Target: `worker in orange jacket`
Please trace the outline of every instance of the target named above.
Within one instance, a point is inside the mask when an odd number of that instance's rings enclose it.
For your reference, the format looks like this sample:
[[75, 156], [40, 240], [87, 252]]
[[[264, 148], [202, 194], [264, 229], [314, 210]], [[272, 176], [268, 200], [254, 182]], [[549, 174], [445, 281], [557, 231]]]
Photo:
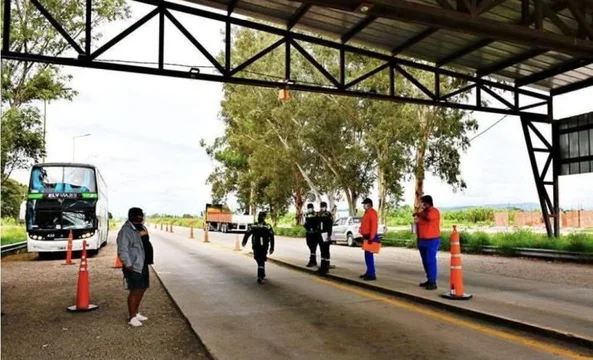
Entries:
[[[361, 225], [358, 232], [362, 235], [363, 241], [367, 241], [370, 244], [380, 241], [378, 235], [378, 217], [377, 213], [374, 209], [372, 200], [368, 198], [365, 198], [362, 203], [365, 210], [365, 213], [362, 219]], [[365, 273], [359, 277], [363, 279], [363, 280], [368, 281], [376, 280], [376, 277], [374, 261], [374, 255], [372, 252], [365, 250], [365, 262], [367, 269]]]

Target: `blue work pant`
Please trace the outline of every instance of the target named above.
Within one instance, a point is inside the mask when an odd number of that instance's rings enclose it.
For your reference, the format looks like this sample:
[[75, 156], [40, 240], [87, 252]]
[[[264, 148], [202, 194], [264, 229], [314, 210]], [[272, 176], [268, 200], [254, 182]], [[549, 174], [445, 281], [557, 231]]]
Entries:
[[365, 257], [365, 263], [367, 268], [366, 273], [366, 275], [370, 277], [374, 277], [376, 276], [375, 269], [374, 258], [374, 254], [368, 251], [364, 251]]
[[424, 269], [427, 276], [427, 280], [430, 282], [436, 283], [437, 275], [437, 252], [439, 248], [440, 244], [440, 237], [435, 239], [427, 240], [418, 240], [418, 248], [421, 256]]

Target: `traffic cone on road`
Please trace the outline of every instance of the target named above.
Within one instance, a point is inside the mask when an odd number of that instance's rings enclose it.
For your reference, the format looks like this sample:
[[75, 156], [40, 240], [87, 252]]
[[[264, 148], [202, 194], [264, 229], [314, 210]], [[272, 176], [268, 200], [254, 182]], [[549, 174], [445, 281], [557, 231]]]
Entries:
[[90, 303], [90, 295], [89, 280], [87, 259], [86, 246], [86, 240], [84, 240], [80, 265], [77, 289], [76, 300], [76, 304], [71, 306], [67, 308], [68, 311], [73, 312], [85, 312], [94, 310], [98, 308], [98, 306]]
[[462, 269], [461, 255], [460, 238], [455, 225], [454, 224], [450, 242], [450, 252], [451, 256], [450, 265], [450, 292], [440, 295], [444, 298], [455, 300], [468, 300], [472, 298], [472, 295], [464, 293]]
[[190, 232], [189, 239], [193, 239], [195, 238], [194, 235], [193, 225], [190, 225]]
[[73, 265], [74, 263], [72, 262], [73, 234], [72, 230], [70, 230], [70, 231], [67, 243], [67, 247], [66, 260], [64, 264], [62, 265]]
[[119, 256], [119, 255], [116, 254], [116, 258], [115, 263], [113, 267], [114, 268], [122, 268], [123, 266], [123, 265]]
[[234, 249], [232, 250], [237, 251], [241, 251], [239, 239], [239, 237], [240, 236], [236, 235], [235, 240]]

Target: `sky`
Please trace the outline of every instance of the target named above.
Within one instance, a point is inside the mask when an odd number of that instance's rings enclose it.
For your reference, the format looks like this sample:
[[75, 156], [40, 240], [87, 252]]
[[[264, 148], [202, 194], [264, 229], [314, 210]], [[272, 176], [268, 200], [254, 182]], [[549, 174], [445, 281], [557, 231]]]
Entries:
[[[55, 101], [47, 105], [47, 161], [65, 162], [74, 161], [91, 163], [98, 166], [108, 186], [110, 211], [116, 216], [126, 216], [128, 207], [141, 206], [146, 213], [199, 214], [211, 199], [206, 179], [215, 166], [199, 145], [201, 138], [209, 142], [223, 134], [224, 128], [219, 116], [222, 87], [220, 83], [78, 68], [64, 68], [64, 72], [73, 76], [70, 86], [79, 93], [73, 101]], [[537, 194], [524, 139], [518, 117], [509, 116], [473, 141], [461, 161], [462, 175], [469, 187], [463, 192], [453, 192], [450, 187], [430, 174], [424, 184], [425, 193], [433, 195], [436, 205], [441, 207], [537, 202]], [[157, 62], [157, 44], [158, 16], [103, 55], [99, 59]], [[593, 174], [560, 177], [560, 206], [566, 209], [593, 208]], [[198, 66], [211, 65], [172, 24], [165, 25], [165, 63]], [[213, 55], [223, 50], [222, 23], [194, 18], [175, 13], [177, 17]], [[556, 119], [593, 111], [593, 87], [558, 97], [554, 103], [554, 115]], [[133, 3], [132, 18], [124, 23], [111, 24], [101, 29], [104, 35], [98, 46], [153, 8], [149, 6]], [[502, 115], [475, 113], [481, 132], [500, 119]], [[404, 202], [413, 204], [414, 183], [406, 183]], [[12, 176], [17, 180], [27, 183], [28, 171], [17, 171]], [[88, 133], [88, 137], [73, 138]]]

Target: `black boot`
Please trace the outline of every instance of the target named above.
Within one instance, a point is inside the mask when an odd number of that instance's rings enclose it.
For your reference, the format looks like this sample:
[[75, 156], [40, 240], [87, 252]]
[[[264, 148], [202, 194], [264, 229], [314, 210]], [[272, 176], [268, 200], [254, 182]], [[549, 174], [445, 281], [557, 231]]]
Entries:
[[265, 278], [265, 269], [263, 266], [259, 266], [258, 268], [257, 275], [257, 282], [260, 284], [262, 284]]
[[329, 261], [322, 259], [321, 262], [321, 264], [318, 270], [318, 272], [320, 275], [324, 275], [328, 273], [329, 269]]
[[310, 255], [310, 259], [307, 265], [305, 266], [308, 267], [312, 267], [317, 266], [316, 257], [316, 255]]

